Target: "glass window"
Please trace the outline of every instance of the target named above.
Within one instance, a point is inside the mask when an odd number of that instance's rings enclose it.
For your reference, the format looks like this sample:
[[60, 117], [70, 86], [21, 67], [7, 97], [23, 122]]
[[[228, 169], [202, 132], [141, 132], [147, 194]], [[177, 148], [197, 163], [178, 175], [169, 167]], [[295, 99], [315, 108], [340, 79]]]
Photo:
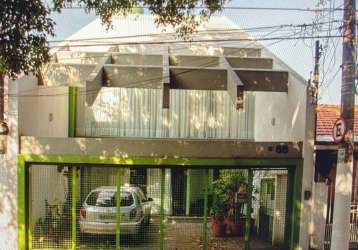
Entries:
[[[106, 207], [115, 207], [116, 205], [116, 192], [114, 191], [110, 191], [107, 190], [103, 191], [95, 191], [90, 194], [86, 201], [87, 205], [91, 206]], [[121, 206], [131, 206], [134, 202], [133, 195], [129, 192], [121, 192]]]

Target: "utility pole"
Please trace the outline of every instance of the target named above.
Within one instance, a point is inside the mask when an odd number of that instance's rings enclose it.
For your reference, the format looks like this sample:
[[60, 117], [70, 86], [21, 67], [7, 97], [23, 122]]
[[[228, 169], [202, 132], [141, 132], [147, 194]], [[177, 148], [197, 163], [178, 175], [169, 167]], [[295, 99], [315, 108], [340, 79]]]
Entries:
[[356, 19], [355, 14], [355, 0], [344, 0], [343, 46], [342, 75], [341, 98], [341, 117], [345, 120], [347, 129], [345, 139], [340, 143], [338, 151], [336, 176], [332, 231], [331, 250], [335, 250], [340, 249], [345, 250], [349, 248], [350, 224], [350, 212], [352, 188], [353, 159], [354, 141], [354, 123], [355, 91], [355, 61], [356, 57], [354, 44]]
[[314, 70], [313, 87], [310, 83], [310, 87], [311, 85], [313, 90], [312, 90], [311, 94], [313, 98], [311, 99], [313, 100], [312, 103], [314, 107], [315, 116], [314, 133], [314, 137], [316, 142], [316, 132], [317, 116], [318, 96], [318, 92], [320, 76], [319, 67], [319, 62], [321, 54], [320, 40], [316, 40], [315, 45], [315, 59]]
[[314, 74], [314, 85], [316, 89], [315, 98], [315, 103], [317, 104], [318, 95], [319, 79], [319, 62], [321, 53], [320, 48], [320, 44], [319, 40], [316, 40], [315, 45], [315, 57]]

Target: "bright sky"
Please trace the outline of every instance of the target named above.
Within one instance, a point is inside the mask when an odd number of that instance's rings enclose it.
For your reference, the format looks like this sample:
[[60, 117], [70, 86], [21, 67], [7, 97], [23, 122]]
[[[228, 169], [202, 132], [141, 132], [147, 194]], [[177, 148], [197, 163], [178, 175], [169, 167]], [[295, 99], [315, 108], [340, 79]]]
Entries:
[[[226, 10], [220, 15], [225, 15], [241, 27], [245, 29], [255, 27], [272, 26], [294, 24], [310, 24], [319, 17], [318, 22], [327, 22], [330, 20], [342, 20], [343, 12], [338, 10], [333, 13], [325, 12], [318, 17], [316, 12], [265, 10]], [[335, 39], [321, 39], [321, 43], [327, 46], [325, 52], [322, 56], [321, 61], [321, 74], [320, 103], [329, 103], [336, 104], [340, 102], [340, 92], [341, 72], [339, 66], [342, 60], [341, 39], [333, 38]], [[263, 42], [269, 49], [306, 79], [310, 78], [310, 72], [313, 72], [314, 54], [314, 39], [301, 40], [267, 41]], [[54, 14], [53, 17], [56, 22], [56, 40], [64, 39], [96, 18], [93, 13], [86, 14], [82, 9], [66, 9], [60, 14]], [[336, 8], [342, 7], [343, 0], [303, 0], [297, 1], [291, 0], [287, 1], [267, 0], [233, 0], [228, 6], [252, 7], [299, 8], [313, 8], [319, 2], [324, 2], [326, 9], [333, 6]], [[274, 29], [268, 29], [251, 34], [258, 38], [263, 37], [292, 37], [294, 34], [294, 30], [278, 28]], [[324, 31], [320, 35], [327, 35], [330, 30], [332, 35], [337, 35], [339, 23], [335, 23], [333, 28], [328, 30], [328, 23], [323, 27]], [[305, 30], [299, 30], [296, 36], [310, 35], [312, 28], [308, 28]]]

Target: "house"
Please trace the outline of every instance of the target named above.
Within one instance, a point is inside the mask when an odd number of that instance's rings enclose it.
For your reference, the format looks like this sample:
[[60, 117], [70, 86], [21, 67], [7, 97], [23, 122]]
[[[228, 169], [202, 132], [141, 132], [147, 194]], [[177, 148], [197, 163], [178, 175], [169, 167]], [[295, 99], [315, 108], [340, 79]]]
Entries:
[[[81, 207], [88, 194], [98, 186], [139, 185], [149, 198], [153, 199], [151, 231], [145, 235], [147, 247], [155, 249], [178, 244], [195, 244], [191, 248], [226, 245], [226, 241], [210, 236], [210, 197], [213, 191], [212, 182], [219, 178], [221, 171], [228, 169], [240, 169], [256, 175], [274, 174], [275, 184], [268, 178], [260, 178], [261, 203], [256, 204], [257, 211], [273, 209], [273, 226], [264, 223], [266, 217], [269, 222], [271, 214], [251, 214], [251, 193], [246, 194], [246, 244], [250, 237], [250, 222], [253, 218], [259, 234], [257, 242], [269, 239], [269, 243], [283, 245], [292, 249], [307, 249], [311, 233], [311, 200], [302, 194], [313, 191], [313, 147], [314, 115], [306, 81], [282, 61], [225, 17], [212, 17], [208, 23], [202, 24], [190, 42], [179, 39], [171, 28], [163, 30], [155, 25], [153, 17], [148, 15], [131, 15], [113, 18], [113, 29], [106, 30], [97, 19], [54, 48], [52, 61], [37, 75], [23, 76], [15, 81], [9, 81], [9, 104], [7, 115], [10, 131], [7, 140], [6, 153], [3, 157], [1, 184], [9, 198], [2, 213], [11, 218], [6, 230], [0, 228], [9, 245], [23, 249], [36, 249], [56, 247], [75, 248], [81, 244], [81, 236], [76, 228], [80, 216], [86, 216]], [[116, 223], [116, 244], [119, 248], [120, 224]], [[276, 206], [269, 205], [274, 186], [276, 198]], [[126, 215], [115, 215], [124, 220]]]
[[[332, 229], [334, 203], [337, 156], [338, 145], [333, 141], [332, 130], [335, 122], [340, 116], [340, 107], [337, 105], [329, 105], [323, 104], [318, 106], [317, 111], [316, 143], [315, 150], [315, 160], [314, 197], [314, 204], [316, 212], [314, 216], [315, 218], [315, 225], [320, 233], [316, 235], [316, 247], [323, 249], [329, 249], [330, 245]], [[352, 193], [350, 240], [352, 244], [357, 243], [356, 231], [357, 225], [356, 215], [357, 213], [357, 185], [358, 181], [357, 176], [357, 156], [355, 151], [354, 154], [353, 177]], [[355, 114], [354, 131], [357, 131], [358, 120], [358, 106], [355, 109]], [[358, 140], [355, 134], [354, 141]]]

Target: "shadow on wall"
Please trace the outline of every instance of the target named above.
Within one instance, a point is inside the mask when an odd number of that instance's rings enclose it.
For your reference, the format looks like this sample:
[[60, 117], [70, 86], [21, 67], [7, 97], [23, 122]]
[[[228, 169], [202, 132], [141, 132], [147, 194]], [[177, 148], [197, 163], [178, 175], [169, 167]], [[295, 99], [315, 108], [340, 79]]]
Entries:
[[[5, 155], [0, 155], [0, 220], [0, 249], [4, 249], [8, 250], [17, 249], [16, 243], [17, 241], [17, 198], [16, 191], [17, 183], [16, 160], [11, 161], [4, 156]], [[7, 164], [9, 162], [13, 162], [13, 165]]]

